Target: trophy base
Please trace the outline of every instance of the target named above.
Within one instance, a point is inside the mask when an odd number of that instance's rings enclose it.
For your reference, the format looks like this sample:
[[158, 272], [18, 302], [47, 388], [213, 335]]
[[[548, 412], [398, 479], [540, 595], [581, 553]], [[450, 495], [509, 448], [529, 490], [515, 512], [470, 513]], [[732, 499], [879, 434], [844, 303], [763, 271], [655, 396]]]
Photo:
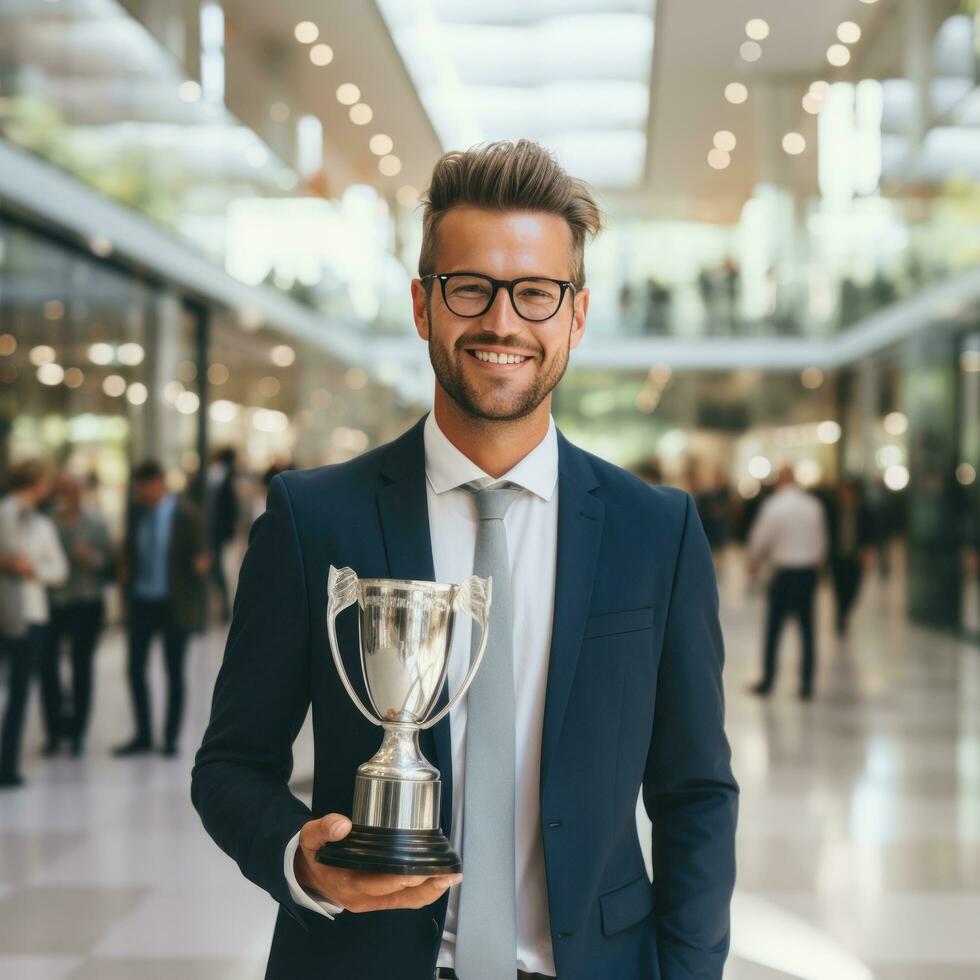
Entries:
[[316, 860], [327, 865], [355, 870], [379, 873], [429, 876], [459, 873], [462, 868], [461, 861], [440, 829], [414, 830], [376, 828], [354, 825], [348, 836], [341, 841], [324, 844], [317, 853]]

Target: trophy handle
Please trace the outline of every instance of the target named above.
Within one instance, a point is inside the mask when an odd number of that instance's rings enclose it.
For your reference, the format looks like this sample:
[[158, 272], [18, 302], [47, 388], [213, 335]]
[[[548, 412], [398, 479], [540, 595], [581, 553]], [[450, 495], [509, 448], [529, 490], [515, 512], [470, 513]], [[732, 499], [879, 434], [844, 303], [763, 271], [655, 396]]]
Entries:
[[431, 728], [444, 718], [459, 699], [468, 689], [482, 660], [488, 637], [488, 626], [492, 589], [492, 575], [484, 579], [474, 575], [461, 584], [453, 601], [454, 610], [467, 614], [480, 624], [482, 636], [476, 655], [472, 657], [470, 666], [461, 686], [442, 709], [418, 727], [423, 730]]
[[369, 721], [376, 725], [382, 724], [375, 714], [366, 708], [351, 684], [340, 655], [335, 626], [336, 617], [344, 610], [357, 602], [357, 576], [353, 569], [346, 567], [339, 569], [330, 564], [327, 582], [327, 627], [329, 644], [336, 669], [344, 687], [354, 704]]

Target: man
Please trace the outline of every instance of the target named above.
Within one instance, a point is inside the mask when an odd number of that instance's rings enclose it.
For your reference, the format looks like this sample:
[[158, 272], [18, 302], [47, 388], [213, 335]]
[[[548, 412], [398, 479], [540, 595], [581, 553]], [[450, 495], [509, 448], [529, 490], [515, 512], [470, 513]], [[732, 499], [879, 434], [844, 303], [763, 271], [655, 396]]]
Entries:
[[[420, 277], [412, 282], [414, 317], [436, 375], [434, 411], [399, 439], [344, 465], [281, 475], [271, 483], [268, 509], [252, 529], [209, 726], [194, 769], [192, 796], [207, 829], [249, 877], [282, 903], [266, 977], [377, 980], [505, 980], [559, 976], [564, 980], [689, 980], [721, 977], [727, 949], [737, 791], [723, 728], [722, 649], [711, 555], [689, 495], [644, 482], [566, 442], [550, 417], [551, 395], [583, 335], [589, 301], [582, 262], [585, 237], [598, 231], [600, 214], [585, 185], [570, 178], [541, 147], [524, 140], [447, 154], [436, 166], [424, 213]], [[317, 847], [349, 833], [355, 769], [378, 749], [379, 731], [362, 718], [346, 694], [331, 661], [325, 630], [325, 580], [330, 563], [370, 576], [457, 582], [473, 573], [497, 520], [506, 531], [506, 552], [495, 555], [489, 650], [465, 699], [422, 742], [423, 753], [442, 771], [442, 827], [463, 859], [463, 879], [364, 874], [316, 864]], [[288, 792], [292, 743], [312, 699], [316, 766], [312, 812]], [[634, 815], [640, 787], [654, 824], [652, 887], [644, 869]], [[469, 630], [461, 629], [451, 650], [451, 684], [469, 657]], [[350, 618], [340, 634], [341, 649], [356, 650], [356, 628]]]
[[50, 618], [47, 588], [65, 582], [68, 566], [53, 523], [36, 509], [50, 494], [51, 482], [42, 464], [37, 461], [27, 461], [12, 467], [9, 476], [9, 494], [0, 500], [0, 645], [6, 648], [10, 665], [7, 700], [0, 732], [0, 788], [16, 788], [24, 783], [19, 771], [21, 743], [31, 675], [40, 669]]
[[812, 699], [815, 662], [813, 608], [819, 569], [827, 555], [827, 535], [824, 511], [819, 501], [796, 483], [792, 469], [786, 465], [780, 470], [775, 491], [761, 506], [750, 533], [748, 547], [750, 574], [754, 577], [763, 561], [768, 561], [774, 568], [768, 590], [768, 609], [762, 679], [751, 690], [759, 696], [768, 696], [775, 680], [779, 637], [786, 617], [792, 615], [799, 620], [802, 642], [801, 679], [799, 694], [802, 700]]
[[[91, 703], [93, 659], [105, 618], [103, 591], [115, 565], [115, 550], [106, 521], [96, 510], [83, 506], [83, 482], [77, 475], [65, 472], [59, 476], [55, 488], [55, 522], [62, 548], [68, 560], [69, 573], [65, 582], [50, 591], [51, 625], [42, 668], [42, 693], [48, 737], [44, 752], [48, 755], [57, 754], [63, 739], [68, 739], [72, 756], [81, 756], [87, 729]], [[63, 697], [60, 673], [62, 641], [69, 640], [71, 669], [71, 713], [68, 720], [63, 717]]]
[[829, 546], [829, 563], [836, 601], [836, 631], [839, 638], [847, 635], [850, 614], [860, 590], [864, 567], [870, 563], [875, 538], [872, 515], [860, 486], [855, 479], [843, 478], [835, 489], [831, 489], [825, 501]]
[[233, 447], [225, 447], [217, 452], [207, 471], [206, 488], [208, 530], [212, 553], [211, 577], [218, 589], [220, 604], [220, 620], [223, 625], [230, 620], [230, 597], [224, 564], [226, 547], [234, 537], [238, 522], [239, 511], [238, 496], [235, 488], [236, 472], [236, 453]]
[[150, 702], [146, 676], [149, 651], [154, 635], [162, 636], [168, 687], [167, 708], [162, 753], [170, 758], [177, 754], [184, 699], [184, 660], [189, 634], [203, 628], [205, 579], [211, 565], [201, 517], [194, 505], [167, 491], [162, 466], [151, 460], [138, 466], [132, 473], [133, 499], [128, 518], [120, 575], [126, 593], [128, 621], [128, 673], [136, 730], [132, 739], [113, 750], [116, 756], [142, 755], [153, 750]]

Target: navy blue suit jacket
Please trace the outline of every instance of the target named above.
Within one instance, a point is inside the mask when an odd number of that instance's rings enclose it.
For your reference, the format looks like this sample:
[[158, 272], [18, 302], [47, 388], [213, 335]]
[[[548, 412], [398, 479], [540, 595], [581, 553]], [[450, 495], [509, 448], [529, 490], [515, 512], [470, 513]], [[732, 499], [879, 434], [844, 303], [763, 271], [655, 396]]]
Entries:
[[[707, 980], [720, 978], [728, 948], [737, 798], [723, 726], [722, 644], [713, 561], [691, 497], [680, 490], [649, 486], [622, 470], [573, 446], [559, 434], [559, 496], [557, 578], [541, 759], [541, 820], [554, 954], [560, 980]], [[196, 760], [191, 794], [208, 832], [251, 879], [281, 904], [266, 977], [288, 980], [432, 980], [445, 917], [446, 897], [426, 909], [341, 914], [333, 921], [298, 907], [291, 899], [283, 870], [284, 850], [312, 812], [288, 790], [294, 741], [311, 701], [316, 751], [312, 814], [351, 813], [355, 769], [378, 749], [381, 731], [360, 716], [343, 689], [330, 657], [325, 626], [325, 583], [329, 565], [353, 567], [359, 576], [430, 580], [434, 578], [429, 534], [422, 421], [402, 437], [345, 464], [278, 475], [271, 484], [266, 512], [255, 523], [243, 564], [225, 656], [216, 684], [211, 720]], [[443, 830], [450, 831], [452, 781], [448, 718], [422, 739], [423, 752], [443, 773]], [[338, 634], [349, 675], [359, 685], [356, 608], [338, 618]], [[640, 788], [653, 825], [653, 883], [646, 876], [635, 821], [635, 807]]]

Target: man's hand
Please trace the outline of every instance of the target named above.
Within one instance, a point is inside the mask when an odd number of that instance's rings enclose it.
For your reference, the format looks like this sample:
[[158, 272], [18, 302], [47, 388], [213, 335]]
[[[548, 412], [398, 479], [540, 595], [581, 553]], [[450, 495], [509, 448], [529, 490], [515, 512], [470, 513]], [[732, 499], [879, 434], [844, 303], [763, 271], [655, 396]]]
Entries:
[[13, 575], [24, 578], [31, 578], [34, 574], [34, 566], [30, 559], [20, 553], [12, 553], [0, 559], [0, 569]]
[[310, 821], [303, 826], [294, 860], [294, 872], [301, 887], [352, 912], [364, 912], [389, 909], [418, 909], [433, 903], [451, 886], [462, 881], [462, 874], [428, 877], [360, 872], [321, 864], [316, 861], [316, 853], [323, 844], [344, 839], [351, 831], [351, 820], [341, 814], [329, 814], [319, 819]]

